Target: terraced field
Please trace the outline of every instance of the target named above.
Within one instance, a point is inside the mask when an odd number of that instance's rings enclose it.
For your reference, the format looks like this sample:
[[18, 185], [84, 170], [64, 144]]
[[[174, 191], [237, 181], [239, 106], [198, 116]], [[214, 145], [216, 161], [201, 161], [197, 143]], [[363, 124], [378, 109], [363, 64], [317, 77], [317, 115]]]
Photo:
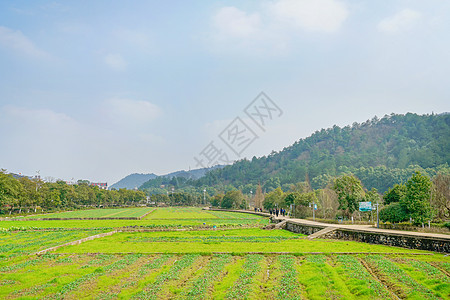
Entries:
[[[265, 223], [261, 217], [223, 212], [205, 212], [195, 208], [166, 208], [152, 212], [147, 219], [134, 222], [164, 221], [164, 231], [159, 227], [136, 227], [134, 232], [128, 223], [113, 228], [127, 230], [109, 236], [71, 246], [66, 246], [40, 256], [34, 255], [36, 251], [103, 232], [107, 227], [72, 230], [68, 225], [71, 221], [58, 229], [44, 226], [36, 229], [24, 228], [19, 231], [13, 229], [0, 231], [0, 299], [274, 299], [450, 299], [450, 259], [441, 254], [353, 242], [328, 240], [307, 240], [304, 236], [281, 230], [267, 231], [254, 227]], [[236, 223], [223, 223], [228, 220], [240, 220], [244, 226], [236, 228]], [[177, 220], [190, 221], [191, 225], [178, 226]], [[0, 227], [11, 222], [0, 222]], [[62, 221], [39, 221], [49, 223]]]

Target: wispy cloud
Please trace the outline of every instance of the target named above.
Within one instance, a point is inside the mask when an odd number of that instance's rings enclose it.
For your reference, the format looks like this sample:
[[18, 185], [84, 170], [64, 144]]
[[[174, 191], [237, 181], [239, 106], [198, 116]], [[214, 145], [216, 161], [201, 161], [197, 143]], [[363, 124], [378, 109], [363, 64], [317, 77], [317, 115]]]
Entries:
[[138, 125], [144, 125], [148, 123], [153, 121], [162, 114], [161, 109], [156, 105], [147, 101], [137, 100], [118, 98], [113, 98], [105, 101], [103, 111], [107, 118], [111, 121], [115, 123]]
[[296, 28], [307, 31], [331, 33], [338, 31], [349, 15], [349, 12], [345, 4], [336, 0], [278, 0], [268, 5], [269, 13], [273, 16], [275, 20], [290, 27]]
[[261, 29], [262, 24], [261, 19], [259, 13], [251, 13], [249, 14], [235, 7], [222, 7], [213, 17], [214, 25], [218, 31], [219, 35], [223, 35], [227, 37], [232, 37], [245, 38], [258, 33]]
[[113, 32], [113, 35], [122, 45], [131, 47], [135, 50], [146, 52], [154, 48], [154, 44], [149, 34], [145, 32], [134, 30], [126, 29], [122, 28]]
[[411, 9], [405, 9], [390, 17], [384, 19], [379, 22], [378, 27], [379, 30], [386, 33], [393, 34], [399, 33], [403, 32], [408, 31], [414, 28], [422, 18], [422, 13], [418, 12]]
[[300, 32], [310, 32], [320, 34], [331, 34], [339, 31], [343, 24], [350, 14], [346, 5], [340, 1], [336, 0], [278, 0], [271, 2], [264, 2], [254, 11], [245, 11], [233, 6], [221, 7], [212, 17], [212, 31], [210, 41], [213, 41], [215, 50], [228, 52], [235, 50], [256, 54], [266, 51], [269, 55], [283, 54], [291, 41]]
[[110, 53], [110, 54], [105, 55], [104, 60], [107, 66], [114, 70], [118, 71], [122, 71], [126, 69], [127, 65], [127, 63], [123, 57], [119, 54], [114, 54]]
[[47, 58], [50, 56], [46, 52], [40, 49], [26, 36], [19, 30], [14, 30], [7, 27], [0, 26], [0, 45], [3, 47], [24, 55], [37, 58]]

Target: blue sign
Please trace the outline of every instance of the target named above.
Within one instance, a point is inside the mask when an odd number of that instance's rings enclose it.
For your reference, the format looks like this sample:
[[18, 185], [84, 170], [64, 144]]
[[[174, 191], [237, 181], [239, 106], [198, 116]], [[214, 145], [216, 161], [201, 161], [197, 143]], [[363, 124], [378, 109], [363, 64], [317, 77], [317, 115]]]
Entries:
[[372, 211], [372, 207], [371, 202], [359, 202], [359, 211], [363, 212]]

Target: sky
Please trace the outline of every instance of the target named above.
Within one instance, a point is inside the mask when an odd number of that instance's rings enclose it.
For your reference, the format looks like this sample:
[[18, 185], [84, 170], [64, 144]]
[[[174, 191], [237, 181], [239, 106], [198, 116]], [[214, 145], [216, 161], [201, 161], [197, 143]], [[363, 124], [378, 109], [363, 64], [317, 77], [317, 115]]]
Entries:
[[0, 169], [34, 176], [38, 170], [43, 178], [70, 180], [85, 179], [112, 184], [131, 173], [155, 173], [160, 175], [238, 159], [263, 156], [282, 149], [322, 128], [344, 126], [393, 113], [403, 114], [409, 112], [424, 114], [448, 112], [450, 104], [450, 1], [444, 0], [359, 0], [169, 1], [15, 1], [1, 0], [0, 5]]

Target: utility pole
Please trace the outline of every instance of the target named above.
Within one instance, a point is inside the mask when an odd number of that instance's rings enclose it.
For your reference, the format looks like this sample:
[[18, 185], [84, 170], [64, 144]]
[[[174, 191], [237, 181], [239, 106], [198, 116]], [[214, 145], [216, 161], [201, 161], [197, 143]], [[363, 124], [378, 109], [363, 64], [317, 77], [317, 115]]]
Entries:
[[379, 228], [379, 203], [374, 204], [376, 205], [377, 209], [377, 228]]
[[312, 204], [313, 210], [313, 221], [315, 221], [315, 203], [313, 199], [313, 206]]

